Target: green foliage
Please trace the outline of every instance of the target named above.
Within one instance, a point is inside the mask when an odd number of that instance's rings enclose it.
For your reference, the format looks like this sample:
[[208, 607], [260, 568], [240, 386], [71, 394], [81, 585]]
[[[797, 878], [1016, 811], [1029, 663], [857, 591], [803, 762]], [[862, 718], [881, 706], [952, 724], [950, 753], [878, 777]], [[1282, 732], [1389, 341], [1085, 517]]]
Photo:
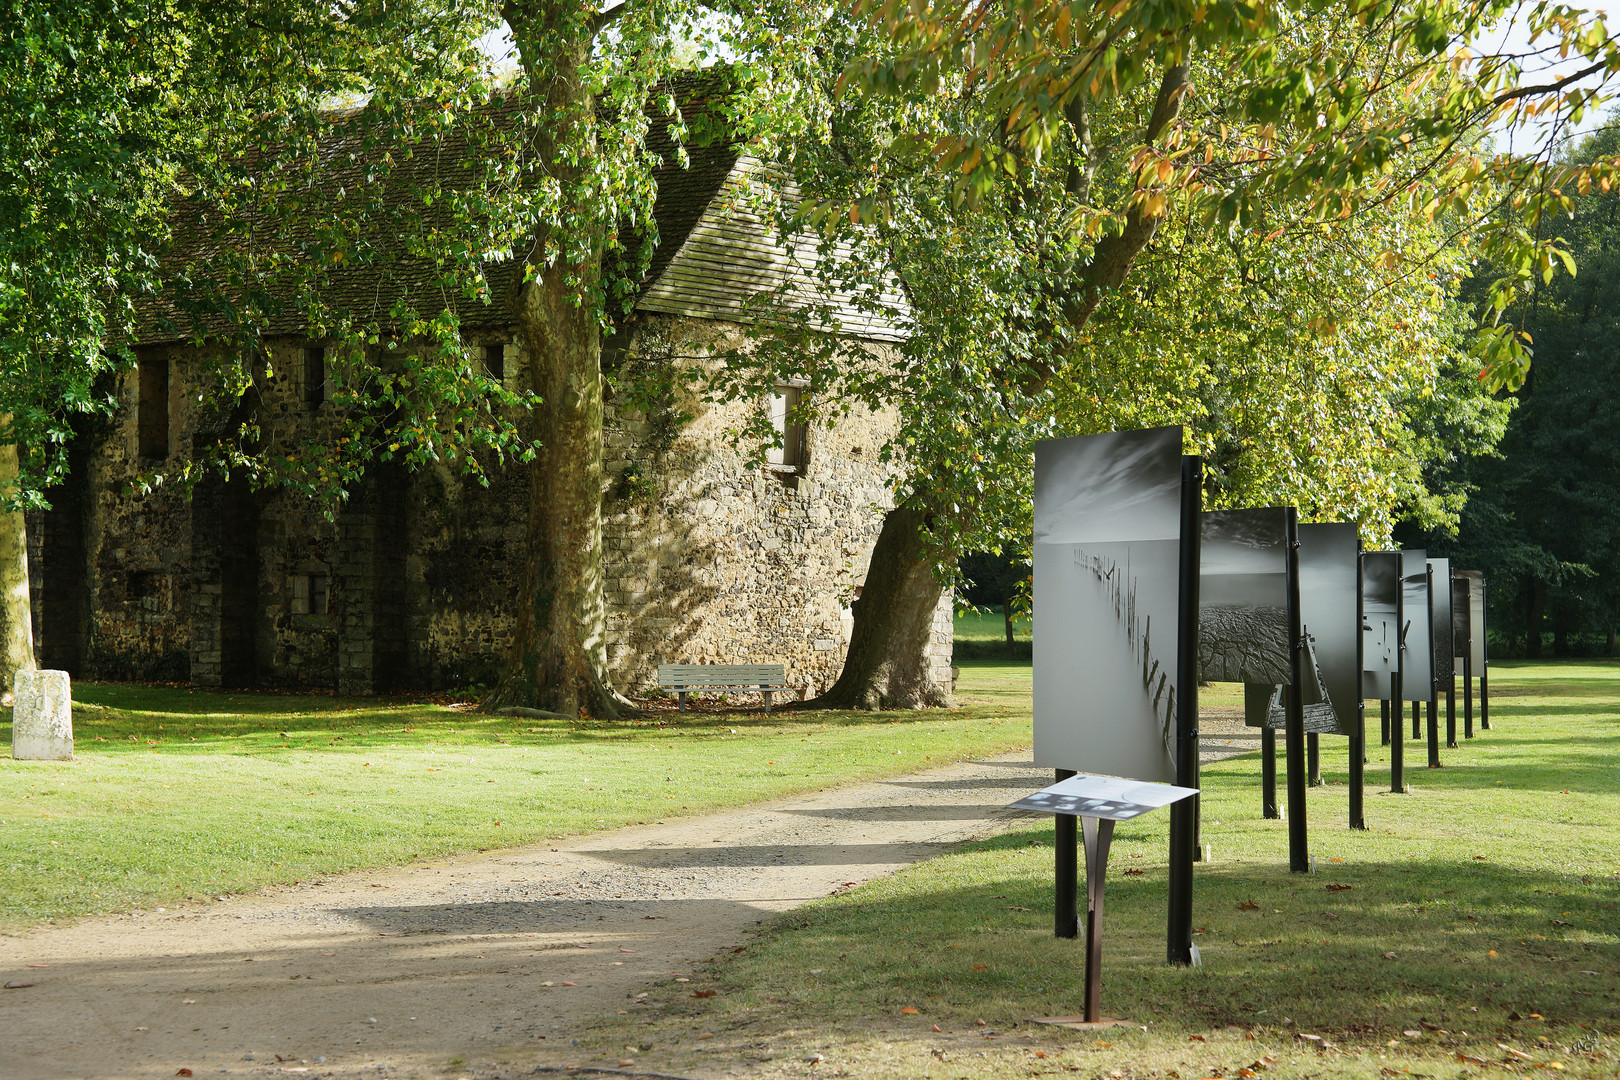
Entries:
[[[1620, 193], [1596, 191], [1574, 199], [1572, 215], [1546, 226], [1572, 254], [1580, 273], [1543, 285], [1526, 304], [1521, 318], [1536, 347], [1535, 368], [1514, 399], [1518, 404], [1496, 457], [1436, 462], [1436, 483], [1472, 492], [1457, 534], [1411, 532], [1405, 538], [1485, 572], [1492, 602], [1491, 628], [1514, 650], [1533, 633], [1538, 641], [1546, 618], [1561, 649], [1570, 635], [1586, 632], [1606, 635], [1620, 628], [1620, 514], [1613, 496], [1620, 480], [1620, 286]], [[1574, 161], [1601, 159], [1620, 151], [1620, 125], [1611, 123], [1575, 149]]]
[[[903, 101], [948, 97], [971, 102], [986, 121], [966, 124], [946, 110], [908, 110], [896, 126], [894, 144], [933, 161], [952, 178], [951, 197], [961, 203], [991, 198], [1013, 177], [1027, 176], [1077, 141], [1087, 152], [1078, 166], [1084, 197], [1054, 219], [1055, 227], [1093, 249], [1090, 270], [1073, 285], [1079, 301], [1121, 280], [1141, 236], [1150, 235], [1177, 204], [1207, 225], [1264, 231], [1297, 222], [1343, 222], [1393, 206], [1466, 235], [1505, 271], [1489, 288], [1474, 344], [1493, 383], [1517, 383], [1529, 362], [1522, 338], [1498, 321], [1524, 287], [1547, 279], [1568, 254], [1540, 228], [1594, 185], [1607, 189], [1617, 175], [1614, 159], [1568, 164], [1486, 151], [1482, 139], [1493, 124], [1579, 119], [1609, 97], [1608, 81], [1620, 72], [1620, 48], [1600, 15], [1543, 2], [1520, 13], [1538, 47], [1562, 52], [1580, 70], [1540, 85], [1524, 75], [1534, 55], [1490, 54], [1471, 49], [1472, 39], [1514, 9], [1506, 0], [1395, 0], [1332, 8], [1309, 2], [1249, 3], [1130, 0], [1092, 8], [1048, 0], [1002, 3], [953, 0], [920, 8], [903, 0], [864, 0], [858, 6], [882, 40], [850, 62], [845, 81]], [[881, 218], [889, 209], [881, 192], [856, 206], [863, 219]], [[1107, 117], [1124, 114], [1131, 121], [1103, 131]], [[1083, 130], [1099, 120], [1095, 141]]]

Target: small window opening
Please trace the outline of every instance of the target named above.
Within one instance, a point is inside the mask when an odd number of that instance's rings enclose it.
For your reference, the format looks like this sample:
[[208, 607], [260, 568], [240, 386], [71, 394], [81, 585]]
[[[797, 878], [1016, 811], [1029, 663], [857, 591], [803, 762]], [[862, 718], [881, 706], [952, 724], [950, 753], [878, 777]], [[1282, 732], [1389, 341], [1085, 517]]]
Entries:
[[506, 380], [505, 344], [483, 346], [483, 364], [486, 376], [492, 380], [504, 385]]
[[329, 576], [324, 573], [295, 574], [292, 578], [292, 613], [297, 614], [324, 615], [329, 613]]
[[767, 448], [767, 463], [775, 470], [785, 472], [800, 472], [804, 463], [805, 426], [795, 420], [802, 404], [802, 387], [783, 385], [776, 388], [770, 399], [769, 408], [770, 420], [778, 438], [778, 444]]
[[304, 402], [311, 407], [318, 407], [325, 401], [327, 373], [326, 364], [326, 348], [319, 346], [310, 346], [302, 349], [302, 385]]
[[130, 571], [127, 580], [127, 602], [137, 613], [140, 621], [160, 621], [168, 610], [167, 574], [154, 570]]
[[139, 456], [148, 459], [162, 459], [169, 457], [170, 447], [169, 387], [170, 379], [170, 364], [167, 356], [141, 356], [137, 364], [138, 389], [137, 418]]

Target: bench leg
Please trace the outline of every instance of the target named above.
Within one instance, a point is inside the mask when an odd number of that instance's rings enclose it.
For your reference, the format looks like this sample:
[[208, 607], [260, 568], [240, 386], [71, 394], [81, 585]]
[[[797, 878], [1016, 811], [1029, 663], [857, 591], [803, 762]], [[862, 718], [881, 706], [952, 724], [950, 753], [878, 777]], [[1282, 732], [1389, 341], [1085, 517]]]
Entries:
[[769, 690], [764, 690], [763, 693], [764, 705], [764, 709], [767, 714], [770, 712], [772, 704], [772, 698], [773, 692]]
[[686, 711], [686, 692], [677, 690], [678, 704], [678, 711], [682, 712]]

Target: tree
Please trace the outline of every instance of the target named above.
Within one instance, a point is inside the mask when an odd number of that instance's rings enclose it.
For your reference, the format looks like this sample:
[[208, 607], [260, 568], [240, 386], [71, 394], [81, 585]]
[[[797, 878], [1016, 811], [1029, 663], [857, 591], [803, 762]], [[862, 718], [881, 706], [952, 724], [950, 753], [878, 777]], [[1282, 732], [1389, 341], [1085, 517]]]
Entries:
[[[1490, 589], [1492, 628], [1505, 639], [1523, 641], [1526, 655], [1539, 657], [1549, 622], [1557, 655], [1567, 655], [1573, 635], [1583, 632], [1602, 634], [1611, 653], [1620, 618], [1620, 517], [1612, 495], [1620, 480], [1620, 445], [1615, 436], [1620, 415], [1620, 195], [1595, 191], [1573, 199], [1573, 214], [1547, 224], [1572, 253], [1579, 275], [1555, 280], [1526, 299], [1520, 318], [1534, 343], [1535, 361], [1528, 378], [1510, 400], [1518, 403], [1496, 457], [1459, 457], [1436, 464], [1446, 484], [1472, 491], [1458, 529], [1404, 529], [1403, 538], [1485, 572]], [[1575, 162], [1599, 161], [1620, 151], [1620, 125], [1613, 121], [1581, 143], [1569, 157]]]
[[[878, 300], [877, 266], [894, 273], [909, 296], [910, 340], [893, 370], [832, 347], [806, 348], [813, 326], [776, 350], [756, 350], [760, 384], [795, 365], [827, 402], [852, 397], [899, 408], [905, 429], [888, 451], [908, 471], [855, 612], [855, 634], [844, 675], [820, 703], [843, 706], [937, 704], [937, 693], [914, 688], [924, 611], [939, 591], [921, 564], [948, 565], [963, 547], [996, 548], [996, 525], [1019, 520], [1031, 438], [1154, 423], [1187, 423], [1210, 463], [1209, 503], [1290, 501], [1314, 516], [1347, 515], [1363, 520], [1369, 538], [1386, 536], [1399, 502], [1448, 509], [1423, 497], [1408, 453], [1431, 450], [1405, 435], [1404, 415], [1437, 387], [1437, 367], [1466, 334], [1441, 308], [1463, 271], [1465, 232], [1533, 268], [1554, 258], [1547, 243], [1481, 216], [1490, 169], [1450, 161], [1470, 125], [1476, 83], [1451, 80], [1409, 19], [1318, 14], [1262, 12], [1252, 24], [1215, 9], [1167, 12], [1139, 4], [1081, 18], [1067, 8], [974, 6], [870, 5], [883, 42], [855, 40], [841, 98], [828, 93], [825, 151], [786, 156], [811, 198], [809, 221], [867, 245], [868, 254], [839, 284]], [[1488, 326], [1475, 347], [1505, 364], [1516, 339]], [[1418, 90], [1404, 98], [1382, 62], [1406, 48], [1417, 55], [1401, 76]], [[1454, 387], [1449, 402], [1478, 412], [1480, 392]], [[1502, 176], [1523, 163], [1495, 163]]]

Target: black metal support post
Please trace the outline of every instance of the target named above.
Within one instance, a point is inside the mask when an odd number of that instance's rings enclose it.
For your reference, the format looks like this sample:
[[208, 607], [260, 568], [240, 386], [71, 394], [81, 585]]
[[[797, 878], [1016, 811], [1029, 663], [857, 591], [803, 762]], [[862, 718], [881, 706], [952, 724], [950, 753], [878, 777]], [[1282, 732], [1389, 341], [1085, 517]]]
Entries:
[[1422, 739], [1421, 714], [1421, 701], [1412, 701], [1412, 739], [1415, 741]]
[[1261, 730], [1261, 752], [1263, 817], [1267, 819], [1278, 819], [1282, 817], [1277, 798], [1276, 771], [1277, 767], [1276, 750], [1276, 730], [1268, 727]]
[[1380, 699], [1381, 725], [1381, 745], [1389, 745], [1391, 741], [1391, 704], [1389, 700]]
[[1100, 1023], [1101, 961], [1100, 928], [1103, 912], [1104, 890], [1107, 859], [1115, 823], [1112, 819], [1081, 818], [1085, 854], [1087, 906], [1085, 921], [1085, 959], [1084, 1020], [1088, 1023]]
[[1397, 656], [1396, 670], [1391, 676], [1388, 710], [1389, 718], [1389, 746], [1392, 793], [1401, 793], [1405, 792], [1404, 769], [1404, 742], [1403, 687], [1404, 661], [1407, 649], [1404, 601], [1404, 588], [1398, 588], [1396, 592], [1396, 625], [1398, 629]]
[[1303, 664], [1306, 651], [1302, 625], [1299, 586], [1299, 548], [1297, 510], [1291, 506], [1285, 510], [1288, 567], [1287, 582], [1287, 604], [1290, 638], [1290, 671], [1291, 683], [1286, 692], [1286, 715], [1285, 746], [1287, 773], [1287, 804], [1291, 872], [1306, 873], [1311, 871], [1306, 820], [1306, 774], [1303, 699]]
[[1471, 740], [1474, 736], [1473, 680], [1471, 655], [1465, 655], [1464, 659], [1463, 674], [1464, 722], [1464, 737]]
[[1455, 674], [1447, 681], [1446, 694], [1446, 748], [1454, 749], [1458, 747], [1457, 736], [1457, 718], [1455, 684]]
[[1480, 711], [1480, 730], [1490, 730], [1491, 726], [1489, 721], [1488, 704], [1488, 658], [1484, 669], [1480, 672], [1478, 676]]
[[1314, 732], [1306, 732], [1307, 779], [1308, 787], [1323, 786], [1323, 782], [1320, 769], [1320, 750], [1318, 733]]
[[1427, 722], [1428, 766], [1432, 768], [1440, 768], [1442, 764], [1440, 756], [1440, 749], [1438, 723], [1438, 695], [1432, 693], [1427, 705]]
[[[1184, 456], [1182, 463], [1176, 711], [1176, 785], [1193, 788], [1199, 787], [1198, 706], [1198, 616], [1201, 563], [1201, 517], [1202, 470], [1199, 456]], [[1192, 940], [1192, 897], [1194, 864], [1198, 854], [1199, 797], [1179, 800], [1171, 806], [1166, 952], [1168, 964], [1186, 966], [1197, 961]], [[1091, 982], [1087, 980], [1087, 1015], [1091, 1016]]]
[[[1054, 861], [1055, 879], [1054, 902], [1054, 935], [1059, 938], [1075, 938], [1078, 934], [1078, 840], [1077, 818], [1072, 815], [1054, 815]], [[1057, 769], [1054, 777], [1058, 783], [1075, 775], [1073, 770]]]
[[[1349, 828], [1354, 829], [1365, 829], [1364, 808], [1364, 790], [1366, 757], [1365, 702], [1358, 687], [1358, 695], [1355, 726], [1348, 741], [1349, 767]], [[1358, 542], [1356, 596], [1357, 610], [1356, 625], [1364, 627], [1362, 553]], [[1364, 668], [1364, 634], [1357, 632], [1356, 637], [1356, 657], [1355, 670], [1360, 673]]]

